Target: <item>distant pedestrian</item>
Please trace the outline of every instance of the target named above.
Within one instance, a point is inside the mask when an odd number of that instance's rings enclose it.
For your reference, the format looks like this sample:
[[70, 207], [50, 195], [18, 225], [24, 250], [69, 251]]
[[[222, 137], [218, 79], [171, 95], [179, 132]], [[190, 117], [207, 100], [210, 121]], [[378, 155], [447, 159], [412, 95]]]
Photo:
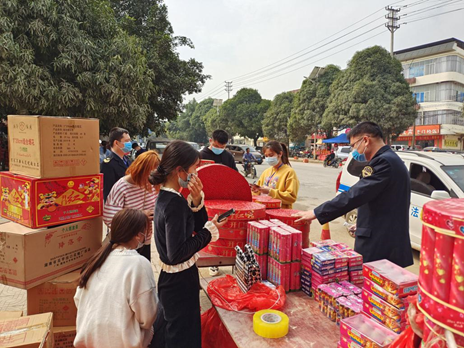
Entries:
[[[154, 340], [151, 347], [180, 348], [201, 348], [201, 325], [199, 293], [200, 289], [198, 269], [196, 263], [199, 256], [198, 252], [205, 247], [212, 241], [216, 241], [219, 237], [218, 228], [224, 225], [227, 219], [218, 224], [216, 215], [210, 222], [204, 203], [203, 187], [196, 170], [200, 163], [200, 154], [189, 144], [182, 141], [173, 141], [168, 145], [163, 153], [159, 167], [150, 175], [150, 181], [154, 186], [162, 184], [155, 208], [154, 223], [155, 242], [159, 255], [161, 266], [161, 270], [158, 283], [160, 302], [164, 311], [163, 316], [157, 319]], [[186, 199], [178, 192], [182, 188], [189, 188], [190, 196]]]
[[134, 142], [132, 145], [132, 149], [136, 151], [135, 154], [135, 158], [136, 158], [143, 153], [147, 151], [147, 150], [142, 148], [137, 142]]
[[77, 308], [76, 335], [74, 342], [74, 348], [148, 348], [153, 335], [152, 326], [156, 318], [157, 308], [156, 284], [150, 262], [136, 252], [136, 249], [144, 245], [149, 222], [147, 216], [141, 210], [123, 209], [113, 217], [110, 241], [88, 260], [82, 269], [78, 287], [74, 299]]
[[103, 141], [101, 142], [100, 151], [100, 164], [107, 158], [111, 155], [111, 151], [108, 149], [108, 145], [107, 141]]
[[125, 208], [137, 209], [143, 211], [148, 217], [150, 222], [147, 235], [147, 239], [144, 246], [137, 251], [151, 261], [151, 242], [153, 230], [152, 226], [155, 203], [157, 196], [157, 191], [148, 180], [150, 173], [158, 167], [160, 161], [159, 156], [155, 151], [147, 151], [140, 155], [130, 166], [127, 170], [125, 176], [118, 180], [111, 190], [104, 205], [103, 219], [106, 225], [111, 229], [111, 221], [116, 213]]
[[111, 130], [109, 136], [109, 142], [111, 149], [111, 155], [102, 161], [101, 168], [101, 172], [104, 176], [104, 191], [103, 193], [105, 202], [111, 190], [111, 189], [116, 182], [125, 175], [127, 169], [131, 163], [130, 159], [127, 155], [132, 151], [132, 145], [130, 136], [128, 131], [122, 128], [116, 127]]

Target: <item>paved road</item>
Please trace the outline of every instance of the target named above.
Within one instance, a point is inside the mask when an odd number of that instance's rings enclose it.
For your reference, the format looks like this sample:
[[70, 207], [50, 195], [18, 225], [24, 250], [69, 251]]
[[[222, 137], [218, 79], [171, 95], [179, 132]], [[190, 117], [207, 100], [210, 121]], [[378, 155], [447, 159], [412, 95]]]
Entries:
[[[300, 188], [297, 203], [293, 205], [295, 209], [306, 210], [314, 208], [335, 196], [335, 183], [340, 170], [332, 167], [328, 168], [324, 168], [322, 164], [318, 163], [305, 163], [292, 161], [292, 165], [295, 170], [300, 181]], [[345, 243], [351, 246], [354, 246], [354, 240], [347, 232], [345, 227], [343, 227], [344, 219], [340, 218], [330, 223], [330, 227], [332, 239]], [[313, 240], [319, 239], [321, 230], [321, 225], [316, 221], [312, 221], [310, 237]], [[419, 271], [419, 253], [413, 250], [415, 264], [407, 269], [417, 274]], [[264, 170], [269, 166], [264, 163], [260, 165], [255, 165], [258, 172], [258, 178]], [[241, 169], [241, 165], [237, 166]], [[247, 179], [251, 182], [253, 180]]]

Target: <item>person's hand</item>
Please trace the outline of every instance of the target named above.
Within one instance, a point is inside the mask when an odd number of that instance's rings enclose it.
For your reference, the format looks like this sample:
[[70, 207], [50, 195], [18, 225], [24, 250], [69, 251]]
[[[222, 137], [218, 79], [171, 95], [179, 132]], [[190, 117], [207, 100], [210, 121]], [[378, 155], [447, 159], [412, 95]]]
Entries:
[[201, 202], [201, 194], [203, 187], [202, 183], [200, 179], [197, 175], [192, 175], [190, 181], [188, 185], [188, 188], [190, 192], [194, 206], [197, 207]]
[[155, 210], [143, 210], [144, 214], [145, 213], [151, 223], [153, 221], [154, 211]]
[[260, 192], [259, 188], [261, 188], [255, 184], [251, 184], [250, 186], [253, 193], [258, 193]]
[[356, 225], [351, 225], [353, 226], [350, 226], [348, 230], [350, 231], [348, 232], [355, 233], [356, 231]]
[[294, 222], [299, 222], [303, 221], [310, 222], [316, 218], [314, 211], [315, 210], [311, 210], [309, 211], [300, 212], [293, 214], [292, 213], [292, 217], [300, 217]]
[[259, 190], [260, 193], [261, 191], [261, 194], [269, 194], [270, 190], [270, 188], [266, 187], [260, 187]]
[[220, 222], [218, 222], [218, 217], [220, 217], [216, 214], [214, 218], [211, 221], [218, 229], [222, 227], [227, 223], [228, 219], [228, 218], [225, 219]]

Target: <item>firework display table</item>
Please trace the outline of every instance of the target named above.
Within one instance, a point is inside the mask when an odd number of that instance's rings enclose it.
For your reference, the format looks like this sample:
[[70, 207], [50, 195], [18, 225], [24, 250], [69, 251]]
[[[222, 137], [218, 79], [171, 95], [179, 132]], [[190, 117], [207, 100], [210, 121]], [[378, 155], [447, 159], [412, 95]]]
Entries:
[[235, 264], [235, 257], [227, 257], [215, 255], [210, 254], [203, 251], [199, 251], [200, 258], [196, 261], [197, 267], [204, 267], [225, 266], [234, 266]]
[[[230, 311], [217, 307], [216, 308], [221, 319], [238, 348], [261, 348], [268, 347], [272, 348], [317, 347], [337, 347], [337, 343], [339, 339], [339, 328], [324, 315], [319, 309], [318, 302], [303, 293], [304, 292], [299, 291], [287, 294], [285, 306], [280, 310], [289, 316], [290, 324], [290, 328], [289, 332], [285, 337], [276, 339], [269, 339], [263, 338], [254, 333], [253, 328], [253, 315]], [[207, 278], [201, 280], [201, 287], [206, 292], [209, 281], [218, 278]]]

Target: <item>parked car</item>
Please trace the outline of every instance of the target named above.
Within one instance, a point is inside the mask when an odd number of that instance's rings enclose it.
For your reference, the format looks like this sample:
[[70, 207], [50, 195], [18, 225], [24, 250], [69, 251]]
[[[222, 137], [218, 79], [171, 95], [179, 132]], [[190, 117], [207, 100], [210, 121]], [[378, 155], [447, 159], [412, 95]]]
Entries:
[[442, 149], [438, 147], [426, 147], [421, 151], [428, 152], [447, 152], [447, 151]]
[[406, 145], [398, 145], [392, 144], [394, 145], [391, 145], [392, 150], [397, 151], [404, 151], [408, 150], [408, 146]]
[[256, 159], [257, 164], [262, 164], [263, 160], [263, 157], [253, 146], [245, 145], [228, 144], [227, 146], [226, 144], [226, 150], [230, 152], [234, 157], [236, 162], [241, 163], [242, 163], [243, 156], [246, 151], [247, 148], [249, 148], [251, 153], [253, 154]]
[[[422, 152], [401, 151], [397, 155], [402, 159], [410, 174], [411, 186], [410, 219], [410, 234], [412, 247], [417, 250], [420, 250], [421, 240], [422, 224], [420, 218], [424, 204], [434, 199], [457, 198], [464, 198], [464, 158], [460, 155], [456, 155], [444, 153], [437, 153], [431, 152], [426, 154]], [[357, 183], [359, 179], [359, 166], [351, 165], [352, 157], [351, 154], [337, 180], [337, 189], [338, 193], [348, 191], [350, 187]], [[345, 215], [346, 222], [350, 224], [355, 224], [357, 219], [357, 210], [354, 210]]]
[[147, 150], [155, 150], [161, 157], [166, 147], [172, 140], [165, 138], [149, 138], [147, 141]]
[[349, 146], [339, 146], [336, 151], [335, 153], [336, 157], [337, 157], [343, 160], [348, 158], [351, 151], [351, 147]]

